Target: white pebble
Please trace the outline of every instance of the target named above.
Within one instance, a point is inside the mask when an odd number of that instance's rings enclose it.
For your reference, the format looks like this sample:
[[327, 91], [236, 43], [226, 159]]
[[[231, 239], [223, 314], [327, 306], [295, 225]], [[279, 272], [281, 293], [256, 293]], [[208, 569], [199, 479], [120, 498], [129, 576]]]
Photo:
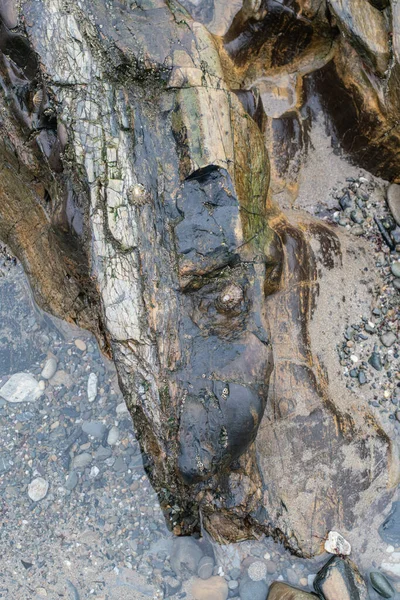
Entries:
[[96, 399], [97, 395], [97, 389], [98, 379], [96, 374], [94, 373], [90, 373], [88, 380], [87, 392], [88, 400], [90, 403], [94, 401]]
[[49, 484], [46, 480], [41, 477], [38, 477], [31, 481], [31, 482], [28, 486], [28, 495], [33, 501], [37, 502], [43, 499], [46, 495], [48, 491]]
[[42, 370], [41, 375], [42, 378], [48, 380], [52, 378], [56, 372], [57, 368], [57, 361], [55, 357], [51, 357], [49, 358], [48, 358]]
[[93, 466], [89, 474], [89, 478], [94, 479], [96, 478], [100, 471], [98, 467], [97, 466]]
[[351, 551], [351, 546], [349, 542], [339, 533], [335, 531], [329, 531], [328, 538], [325, 543], [325, 550], [329, 553], [339, 555], [350, 555]]
[[386, 552], [389, 553], [393, 553], [395, 549], [394, 546], [390, 545], [388, 545], [386, 549]]
[[350, 358], [353, 363], [357, 363], [359, 359], [358, 358], [356, 355], [351, 355]]
[[114, 426], [112, 426], [108, 433], [107, 440], [108, 445], [112, 445], [111, 446], [116, 444], [119, 438], [119, 432], [118, 427]]

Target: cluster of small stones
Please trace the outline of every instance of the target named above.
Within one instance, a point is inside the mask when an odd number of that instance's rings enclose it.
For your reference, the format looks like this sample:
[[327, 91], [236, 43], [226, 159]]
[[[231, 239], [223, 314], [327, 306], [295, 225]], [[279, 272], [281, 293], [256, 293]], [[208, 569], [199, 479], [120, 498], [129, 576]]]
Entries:
[[[371, 313], [362, 315], [359, 321], [347, 326], [344, 332], [344, 339], [338, 346], [338, 352], [344, 375], [348, 380], [347, 387], [354, 390], [367, 385], [371, 386], [374, 394], [369, 403], [393, 420], [400, 421], [400, 340], [399, 336], [400, 278], [400, 228], [392, 217], [384, 199], [377, 191], [375, 182], [364, 177], [347, 179], [347, 186], [333, 193], [341, 209], [333, 213], [333, 220], [357, 236], [362, 236], [369, 240], [376, 253], [376, 265], [381, 283], [373, 290], [374, 302]], [[400, 433], [400, 426], [396, 426], [396, 430]]]

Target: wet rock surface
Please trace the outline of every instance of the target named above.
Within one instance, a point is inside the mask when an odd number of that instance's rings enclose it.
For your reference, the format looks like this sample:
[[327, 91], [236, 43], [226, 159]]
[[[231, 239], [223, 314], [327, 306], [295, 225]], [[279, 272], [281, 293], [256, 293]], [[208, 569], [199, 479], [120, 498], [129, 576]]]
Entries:
[[326, 600], [336, 600], [340, 598], [343, 600], [367, 600], [368, 596], [367, 588], [356, 566], [348, 559], [343, 559], [339, 557], [333, 557], [323, 568], [318, 574], [314, 582], [314, 588], [318, 594]]

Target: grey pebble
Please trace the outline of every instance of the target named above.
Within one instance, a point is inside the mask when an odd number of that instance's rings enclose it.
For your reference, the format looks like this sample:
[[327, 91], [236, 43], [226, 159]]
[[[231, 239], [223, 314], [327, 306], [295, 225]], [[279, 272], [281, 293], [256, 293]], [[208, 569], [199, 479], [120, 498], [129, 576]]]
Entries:
[[380, 371], [382, 370], [382, 365], [379, 353], [375, 352], [374, 351], [368, 360], [368, 362], [375, 370]]
[[77, 474], [76, 471], [71, 471], [68, 476], [65, 486], [69, 491], [71, 491], [75, 488], [77, 484], [79, 479]]
[[266, 584], [262, 581], [253, 581], [247, 578], [243, 578], [240, 584], [239, 591], [241, 600], [265, 600], [267, 596], [268, 588]]
[[91, 422], [85, 422], [82, 426], [82, 430], [89, 435], [90, 435], [98, 439], [102, 438], [106, 430], [106, 426], [103, 423], [94, 421], [89, 421]]
[[396, 278], [400, 278], [400, 262], [395, 262], [391, 264], [391, 271], [392, 273]]
[[115, 471], [120, 473], [124, 472], [127, 468], [127, 466], [125, 461], [120, 455], [115, 461], [113, 466]]
[[395, 342], [397, 338], [397, 337], [393, 332], [389, 332], [384, 334], [383, 334], [380, 339], [382, 343], [385, 347], [389, 347], [393, 345]]
[[400, 290], [400, 278], [397, 278], [393, 280], [393, 284], [396, 289], [399, 290]]
[[197, 573], [200, 578], [204, 580], [208, 579], [212, 576], [213, 570], [215, 563], [213, 558], [209, 556], [205, 556], [200, 559], [198, 566]]
[[107, 443], [111, 446], [116, 444], [119, 438], [119, 431], [118, 427], [114, 426], [112, 426], [109, 431], [108, 434], [107, 439]]
[[239, 585], [238, 581], [234, 580], [230, 580], [228, 583], [228, 588], [231, 590], [235, 590], [237, 589]]
[[42, 370], [41, 375], [42, 378], [48, 380], [52, 378], [56, 372], [57, 370], [57, 361], [55, 357], [50, 357], [46, 362]]
[[367, 383], [367, 379], [364, 371], [362, 370], [360, 370], [358, 374], [358, 380], [360, 385], [365, 385], [363, 384]]
[[87, 466], [92, 462], [92, 456], [88, 453], [84, 452], [74, 457], [72, 464], [73, 468], [77, 468], [77, 469], [86, 467]]
[[95, 459], [98, 461], [103, 461], [109, 458], [112, 454], [112, 453], [111, 449], [103, 446], [101, 446], [96, 450], [95, 455]]
[[387, 599], [391, 598], [396, 594], [394, 589], [387, 579], [382, 573], [376, 571], [370, 573], [370, 578], [372, 586], [382, 597]]

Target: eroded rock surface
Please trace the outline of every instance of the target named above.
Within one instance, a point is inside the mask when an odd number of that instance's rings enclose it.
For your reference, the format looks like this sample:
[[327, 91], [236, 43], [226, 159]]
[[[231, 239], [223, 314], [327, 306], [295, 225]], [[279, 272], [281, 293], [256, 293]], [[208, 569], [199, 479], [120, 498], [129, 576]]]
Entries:
[[[338, 93], [350, 77], [342, 53], [359, 66], [359, 48], [371, 52], [371, 68], [381, 77], [388, 59], [385, 17], [371, 6], [380, 51], [361, 16], [348, 30], [349, 44], [337, 49], [339, 34], [328, 18], [324, 3], [305, 3], [300, 16], [293, 7], [267, 2], [233, 3], [223, 20], [219, 3], [210, 17], [196, 3], [203, 22], [212, 23], [211, 33], [176, 2], [115, 3], [111, 8], [100, 0], [88, 0], [83, 8], [70, 0], [27, 0], [21, 3], [1, 3], [1, 108], [5, 117], [1, 147], [0, 234], [21, 257], [39, 300], [50, 311], [92, 329], [115, 360], [122, 389], [137, 430], [151, 480], [176, 533], [190, 533], [203, 525], [220, 541], [235, 541], [263, 532], [274, 535], [301, 556], [319, 553], [326, 530], [351, 531], [369, 512], [371, 495], [384, 502], [397, 480], [389, 439], [366, 409], [347, 402], [330, 388], [324, 366], [314, 354], [308, 329], [328, 273], [343, 273], [340, 240], [330, 228], [284, 217], [268, 196], [270, 179], [269, 151], [276, 183], [301, 155], [279, 143], [289, 139], [305, 140], [305, 125], [301, 118], [302, 86], [310, 78], [304, 102], [325, 101], [324, 79], [316, 92], [314, 73], [333, 82]], [[375, 168], [389, 173], [397, 165], [396, 131]], [[388, 129], [389, 120], [371, 92], [370, 104], [381, 116], [380, 138]], [[347, 23], [358, 4], [336, 7], [337, 22]], [[83, 452], [73, 466], [81, 468], [91, 462]], [[90, 379], [89, 400], [96, 401], [97, 383]], [[371, 126], [365, 141], [376, 140], [377, 126]], [[348, 92], [355, 106], [360, 98]]]

